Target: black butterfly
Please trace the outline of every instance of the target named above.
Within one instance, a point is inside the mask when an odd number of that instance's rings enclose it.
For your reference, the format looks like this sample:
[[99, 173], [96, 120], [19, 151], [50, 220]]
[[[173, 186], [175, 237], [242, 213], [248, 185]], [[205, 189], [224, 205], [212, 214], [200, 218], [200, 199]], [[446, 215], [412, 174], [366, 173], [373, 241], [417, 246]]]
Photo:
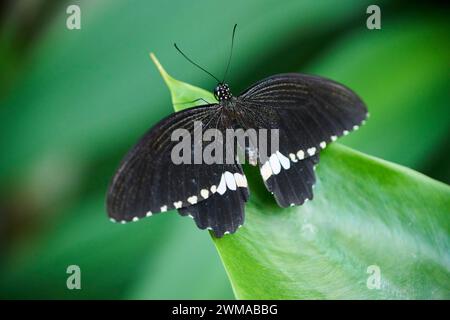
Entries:
[[[212, 127], [223, 132], [228, 128], [279, 129], [279, 147], [267, 158], [262, 158], [255, 146], [245, 147], [246, 154], [256, 154], [259, 168], [267, 189], [272, 192], [279, 206], [284, 207], [302, 204], [313, 197], [312, 187], [315, 182], [314, 166], [319, 162], [319, 151], [338, 138], [358, 128], [368, 115], [366, 106], [356, 94], [343, 85], [321, 77], [294, 73], [273, 75], [256, 83], [236, 97], [232, 95], [227, 84], [212, 75], [219, 83], [213, 92], [219, 103], [208, 104], [187, 109], [168, 116], [148, 131], [127, 155], [114, 176], [107, 195], [107, 209], [112, 221], [124, 223], [176, 208], [182, 216], [190, 215], [199, 228], [212, 230], [216, 237], [235, 232], [244, 222], [244, 205], [249, 197], [247, 181], [239, 162], [219, 164], [174, 164], [171, 160], [171, 151], [177, 142], [170, 139], [173, 130], [183, 128], [193, 134], [195, 121], [202, 121], [204, 131]], [[207, 72], [188, 58], [182, 53], [190, 62]]]

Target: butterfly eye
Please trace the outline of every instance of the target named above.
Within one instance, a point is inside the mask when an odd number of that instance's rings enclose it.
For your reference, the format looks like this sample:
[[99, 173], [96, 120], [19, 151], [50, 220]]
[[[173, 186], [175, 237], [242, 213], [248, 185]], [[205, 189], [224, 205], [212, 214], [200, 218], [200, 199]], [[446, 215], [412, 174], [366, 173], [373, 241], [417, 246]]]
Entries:
[[218, 85], [214, 90], [214, 95], [217, 100], [220, 100], [220, 88]]

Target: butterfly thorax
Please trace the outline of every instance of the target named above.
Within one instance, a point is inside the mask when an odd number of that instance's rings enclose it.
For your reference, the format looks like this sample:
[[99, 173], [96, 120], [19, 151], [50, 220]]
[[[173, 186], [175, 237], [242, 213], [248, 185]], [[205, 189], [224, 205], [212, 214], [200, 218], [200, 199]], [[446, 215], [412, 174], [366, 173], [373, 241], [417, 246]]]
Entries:
[[224, 101], [231, 100], [233, 96], [232, 95], [230, 91], [230, 89], [228, 85], [224, 83], [219, 83], [214, 90], [214, 95], [215, 97], [219, 102]]

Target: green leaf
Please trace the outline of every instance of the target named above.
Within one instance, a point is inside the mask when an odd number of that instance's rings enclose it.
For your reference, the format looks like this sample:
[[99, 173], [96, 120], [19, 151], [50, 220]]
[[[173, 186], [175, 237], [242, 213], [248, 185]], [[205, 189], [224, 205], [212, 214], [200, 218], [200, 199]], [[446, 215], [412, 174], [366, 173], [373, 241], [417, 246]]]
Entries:
[[[321, 161], [318, 167], [314, 200], [302, 206], [286, 209], [279, 208], [263, 186], [256, 169], [248, 168], [247, 173], [252, 194], [246, 208], [246, 223], [236, 234], [213, 239], [226, 269], [237, 298], [244, 299], [315, 299], [319, 298], [350, 299], [372, 298], [377, 299], [450, 298], [450, 245], [449, 236], [450, 190], [448, 186], [407, 168], [362, 154], [334, 143], [321, 153]], [[191, 87], [172, 80], [167, 82], [174, 101], [182, 101]], [[165, 73], [159, 64], [160, 72]]]
[[[175, 79], [168, 74], [164, 69], [154, 54], [150, 52], [150, 57], [158, 69], [166, 84], [171, 89], [170, 91], [172, 99], [172, 103], [174, 107], [175, 111], [178, 111], [195, 106], [205, 104], [206, 102], [211, 103], [217, 103], [217, 101], [212, 93], [203, 89], [197, 87], [181, 81]], [[204, 99], [204, 101], [197, 101], [200, 99]]]

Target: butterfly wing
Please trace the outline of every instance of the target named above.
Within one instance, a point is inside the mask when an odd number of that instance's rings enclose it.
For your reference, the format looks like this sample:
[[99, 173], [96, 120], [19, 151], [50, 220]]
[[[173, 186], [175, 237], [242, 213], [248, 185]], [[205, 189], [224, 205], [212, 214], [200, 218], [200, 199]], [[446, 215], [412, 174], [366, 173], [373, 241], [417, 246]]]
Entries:
[[364, 103], [353, 91], [339, 83], [317, 76], [292, 73], [272, 76], [260, 81], [242, 93], [239, 98], [246, 108], [254, 109], [263, 114], [269, 114], [270, 119], [275, 117], [273, 122], [275, 126], [284, 132], [288, 140], [283, 143], [286, 149], [298, 146], [298, 150], [288, 150], [292, 152], [302, 150], [306, 157], [313, 154], [312, 150], [308, 153], [308, 149], [315, 148], [319, 150], [326, 143], [334, 141], [338, 137], [358, 128], [367, 117], [367, 109]]
[[[193, 218], [200, 229], [208, 229], [213, 231], [215, 237], [221, 237], [226, 234], [233, 234], [244, 222], [244, 205], [249, 197], [245, 175], [241, 172], [235, 174], [235, 181], [238, 183], [236, 187], [230, 186], [226, 192], [222, 194], [216, 193], [212, 195], [208, 199], [191, 206], [179, 209], [180, 215], [188, 215]], [[225, 180], [230, 176], [224, 176]]]
[[[238, 190], [247, 188], [245, 177], [239, 164], [235, 163], [211, 164], [194, 164], [194, 144], [205, 142], [197, 138], [196, 134], [203, 134], [207, 129], [215, 128], [222, 132], [226, 129], [223, 119], [222, 107], [216, 104], [212, 104], [189, 109], [178, 112], [164, 119], [146, 133], [127, 155], [122, 162], [112, 181], [107, 194], [107, 210], [109, 215], [113, 220], [122, 222], [135, 221], [142, 217], [169, 210], [192, 206], [203, 201], [216, 194], [222, 195], [229, 190], [233, 189]], [[181, 140], [172, 141], [172, 133], [177, 129], [185, 130], [185, 135], [190, 135], [191, 139], [190, 154], [191, 164], [175, 164], [171, 157], [172, 151]], [[196, 121], [201, 121], [203, 125], [200, 129], [194, 125]]]
[[[259, 164], [262, 177], [269, 191], [273, 192], [278, 204], [283, 207], [302, 204], [307, 199], [312, 199], [312, 187], [315, 181], [313, 169], [319, 160], [318, 153], [329, 143], [357, 128], [363, 123], [367, 116], [367, 109], [362, 100], [350, 89], [334, 81], [316, 76], [292, 73], [276, 75], [260, 81], [242, 93], [238, 99], [241, 106], [245, 110], [244, 114], [253, 114], [258, 116], [256, 126], [270, 128], [279, 129], [279, 148], [268, 158], [260, 158]], [[246, 121], [251, 122], [251, 118]]]

